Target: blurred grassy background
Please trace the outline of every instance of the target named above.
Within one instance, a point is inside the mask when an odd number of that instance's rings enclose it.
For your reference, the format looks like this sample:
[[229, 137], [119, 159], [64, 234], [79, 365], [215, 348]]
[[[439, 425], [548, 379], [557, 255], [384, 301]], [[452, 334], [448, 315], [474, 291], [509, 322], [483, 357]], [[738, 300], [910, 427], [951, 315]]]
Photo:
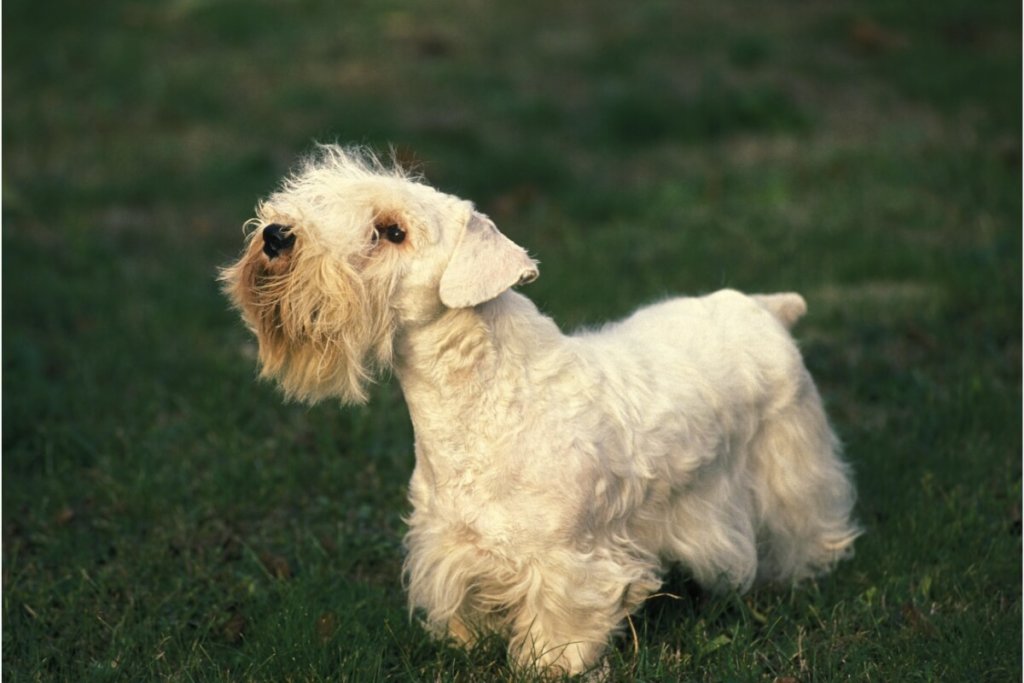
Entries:
[[1013, 1], [719, 2], [483, 2], [476, 0], [354, 2], [241, 0], [50, 2], [3, 2], [3, 673], [8, 680], [490, 680], [509, 677], [499, 642], [468, 655], [431, 642], [406, 614], [399, 580], [404, 489], [412, 464], [410, 427], [397, 386], [384, 381], [365, 410], [284, 405], [272, 387], [256, 382], [252, 343], [216, 288], [215, 269], [236, 255], [251, 208], [315, 139], [394, 146], [441, 188], [472, 199], [542, 262], [542, 277], [525, 291], [567, 329], [619, 316], [652, 298], [730, 286], [748, 290], [797, 289], [811, 306], [797, 333], [857, 472], [866, 537], [834, 577], [793, 589], [759, 589], [744, 597], [700, 595], [677, 576], [668, 584], [682, 599], [657, 598], [634, 620], [640, 639], [613, 647], [609, 669], [616, 680], [1016, 680], [1021, 662], [1021, 10]]

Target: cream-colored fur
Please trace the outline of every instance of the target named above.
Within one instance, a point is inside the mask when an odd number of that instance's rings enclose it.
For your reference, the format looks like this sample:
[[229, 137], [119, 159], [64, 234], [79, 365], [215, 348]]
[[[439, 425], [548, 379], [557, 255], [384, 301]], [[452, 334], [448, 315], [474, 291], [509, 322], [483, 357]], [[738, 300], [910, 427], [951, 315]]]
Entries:
[[727, 289], [701, 298], [674, 298], [639, 310], [624, 321], [568, 336], [511, 287], [537, 277], [536, 263], [468, 202], [443, 194], [358, 150], [325, 145], [258, 208], [242, 259], [223, 271], [224, 287], [259, 341], [261, 369], [295, 399], [314, 401], [335, 396], [346, 402], [366, 401], [366, 385], [381, 371], [393, 369], [405, 394], [416, 437], [405, 573], [411, 608], [422, 613], [433, 632], [471, 644], [478, 633], [496, 631], [508, 636], [512, 658], [525, 667], [577, 673], [596, 664], [611, 634], [659, 587], [666, 564], [678, 561], [705, 587], [747, 589], [756, 579], [788, 581], [824, 573], [849, 552], [859, 529], [850, 521], [855, 494], [815, 387], [787, 330], [807, 309], [799, 294], [747, 296]]

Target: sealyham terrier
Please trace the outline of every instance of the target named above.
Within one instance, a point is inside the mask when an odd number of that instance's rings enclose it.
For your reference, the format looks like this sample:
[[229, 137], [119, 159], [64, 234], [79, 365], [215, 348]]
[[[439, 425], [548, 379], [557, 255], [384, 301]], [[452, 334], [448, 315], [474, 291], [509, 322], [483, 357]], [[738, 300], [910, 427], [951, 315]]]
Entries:
[[415, 431], [415, 467], [412, 475], [404, 576], [412, 611], [421, 611], [432, 632], [471, 645], [480, 634], [497, 631], [507, 637], [514, 662], [551, 673], [578, 673], [596, 665], [609, 639], [661, 584], [664, 568], [677, 561], [704, 587], [747, 589], [755, 580], [790, 581], [821, 574], [852, 551], [854, 490], [816, 388], [787, 329], [806, 311], [802, 297], [791, 293], [748, 296], [728, 289], [698, 298], [673, 298], [641, 309], [622, 321], [567, 336], [527, 298], [511, 290], [538, 277], [537, 263], [469, 202], [440, 192], [364, 151], [325, 144], [258, 207], [242, 257], [221, 273], [226, 292], [258, 339], [262, 375], [276, 380], [288, 397], [312, 403], [332, 396], [352, 404], [367, 400], [367, 386], [380, 372], [393, 371], [401, 386]]

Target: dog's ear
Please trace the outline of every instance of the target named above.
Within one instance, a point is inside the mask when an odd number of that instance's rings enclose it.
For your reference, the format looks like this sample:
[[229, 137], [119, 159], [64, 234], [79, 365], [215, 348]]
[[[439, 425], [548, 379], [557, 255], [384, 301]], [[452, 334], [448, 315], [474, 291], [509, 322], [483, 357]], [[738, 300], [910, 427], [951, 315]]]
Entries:
[[529, 257], [526, 251], [503, 235], [489, 218], [478, 212], [473, 212], [440, 280], [439, 292], [442, 303], [450, 308], [462, 308], [471, 307], [492, 299], [513, 286], [532, 282], [539, 274], [536, 261]]

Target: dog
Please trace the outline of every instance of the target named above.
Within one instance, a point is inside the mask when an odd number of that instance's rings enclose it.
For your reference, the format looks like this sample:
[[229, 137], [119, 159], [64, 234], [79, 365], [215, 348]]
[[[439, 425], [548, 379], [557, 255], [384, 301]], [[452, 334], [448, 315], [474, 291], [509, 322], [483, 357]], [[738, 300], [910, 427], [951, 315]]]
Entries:
[[515, 288], [538, 277], [538, 264], [469, 202], [438, 191], [416, 176], [361, 149], [322, 144], [257, 207], [241, 258], [220, 273], [225, 291], [258, 341], [261, 373], [279, 384], [288, 398], [312, 403], [329, 398], [363, 404], [369, 384], [386, 371], [398, 377], [416, 436], [403, 576], [412, 612], [422, 614], [432, 633], [470, 646], [484, 633], [498, 632], [507, 638], [513, 664], [554, 674], [578, 674], [597, 665], [610, 638], [661, 584], [665, 568], [677, 562], [704, 588], [745, 590], [756, 581], [788, 582], [821, 574], [849, 555], [860, 530], [851, 517], [856, 493], [814, 383], [788, 330], [807, 311], [803, 297], [793, 293], [748, 296], [728, 289], [698, 298], [674, 298], [640, 309], [624, 320], [567, 336]]

